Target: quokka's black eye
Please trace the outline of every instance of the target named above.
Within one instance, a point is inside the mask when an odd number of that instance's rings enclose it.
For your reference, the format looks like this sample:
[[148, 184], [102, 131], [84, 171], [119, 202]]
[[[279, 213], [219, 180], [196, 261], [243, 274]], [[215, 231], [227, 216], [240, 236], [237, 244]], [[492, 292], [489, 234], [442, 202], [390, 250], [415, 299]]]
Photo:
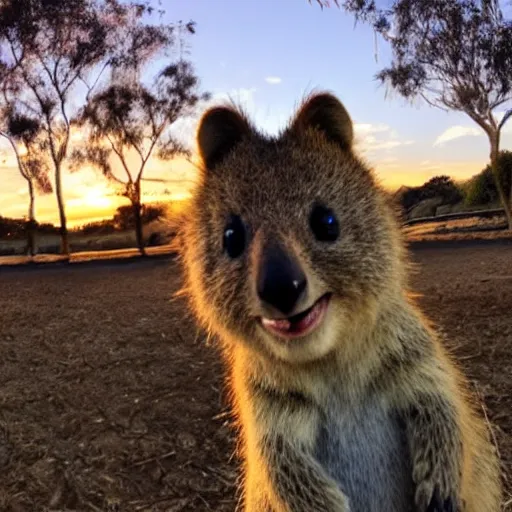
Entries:
[[339, 224], [334, 212], [330, 209], [323, 206], [316, 205], [313, 209], [310, 216], [310, 227], [315, 236], [318, 241], [333, 242], [339, 237]]
[[244, 252], [246, 244], [246, 230], [242, 220], [238, 215], [232, 215], [225, 228], [223, 238], [223, 245], [224, 249], [230, 258], [234, 259], [240, 256]]

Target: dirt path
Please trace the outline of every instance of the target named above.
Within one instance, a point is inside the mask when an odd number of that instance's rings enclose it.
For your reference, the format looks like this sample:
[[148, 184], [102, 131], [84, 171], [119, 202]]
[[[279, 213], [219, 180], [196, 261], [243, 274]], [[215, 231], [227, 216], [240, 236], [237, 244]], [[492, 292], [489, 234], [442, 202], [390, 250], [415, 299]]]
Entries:
[[457, 359], [473, 383], [475, 391], [483, 397], [503, 461], [503, 470], [506, 481], [507, 501], [507, 511], [512, 511], [512, 245], [470, 245], [465, 247], [425, 249], [414, 251], [414, 260], [417, 265], [416, 274], [413, 278], [414, 288], [424, 295], [420, 301], [431, 318], [448, 337], [450, 345]]
[[[207, 346], [180, 302], [170, 298], [180, 285], [173, 260], [110, 264], [28, 269], [0, 269], [0, 451], [0, 511], [67, 511], [234, 511], [236, 472], [234, 446], [222, 395], [221, 367], [214, 346]], [[512, 247], [481, 247], [415, 250], [414, 257], [419, 266], [413, 286], [425, 295], [421, 300], [430, 316], [451, 336], [455, 352], [484, 397], [499, 445], [508, 479], [512, 479], [512, 320]]]

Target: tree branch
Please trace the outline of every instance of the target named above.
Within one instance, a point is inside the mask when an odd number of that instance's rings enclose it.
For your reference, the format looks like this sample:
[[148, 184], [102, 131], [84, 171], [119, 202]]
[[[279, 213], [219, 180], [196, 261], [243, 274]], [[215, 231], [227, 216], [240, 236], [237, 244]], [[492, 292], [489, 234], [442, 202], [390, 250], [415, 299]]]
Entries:
[[472, 119], [484, 130], [486, 134], [490, 136], [492, 129], [493, 128], [486, 124], [484, 120], [475, 113], [473, 112], [468, 108], [467, 108], [463, 111]]
[[82, 81], [87, 88], [88, 91], [86, 97], [86, 103], [88, 103], [90, 99], [90, 96], [98, 83], [101, 77], [105, 70], [110, 64], [112, 59], [108, 59], [105, 63], [92, 85], [89, 85], [84, 78], [80, 75], [79, 74], [78, 79]]
[[41, 112], [45, 118], [47, 123], [46, 129], [48, 136], [52, 158], [56, 167], [59, 162], [58, 154], [55, 146], [54, 135], [51, 124], [50, 114], [46, 108], [42, 97], [36, 87], [31, 81], [26, 71], [23, 67], [21, 61], [18, 61], [12, 40], [7, 37], [11, 50], [12, 54], [16, 64], [19, 64], [20, 69], [25, 82], [34, 94], [41, 109]]
[[118, 157], [119, 158], [126, 173], [128, 181], [128, 183], [133, 183], [133, 179], [130, 172], [123, 154], [122, 151], [117, 148], [115, 144], [112, 140], [109, 135], [106, 135], [106, 138], [110, 144], [114, 152]]
[[0, 131], [0, 136], [1, 136], [7, 139], [10, 144], [11, 145], [16, 157], [17, 162], [20, 173], [25, 180], [30, 181], [30, 177], [26, 171], [20, 157], [18, 149], [14, 141], [10, 135], [2, 131]]
[[504, 116], [498, 126], [498, 131], [501, 131], [505, 124], [512, 116], [512, 109], [509, 109], [504, 115]]
[[143, 153], [139, 146], [133, 142], [131, 146], [135, 149], [139, 156], [141, 160], [141, 165], [144, 165], [145, 163], [145, 158]]
[[429, 99], [424, 93], [420, 93], [420, 95], [424, 101], [425, 101], [431, 106], [435, 108], [437, 108], [444, 111], [444, 112], [448, 112], [449, 110], [447, 107], [434, 101]]
[[145, 158], [142, 163], [141, 167], [137, 176], [136, 182], [140, 182], [144, 170], [147, 162], [149, 159], [162, 133], [165, 127], [165, 121], [160, 127], [158, 131], [155, 136], [154, 136]]

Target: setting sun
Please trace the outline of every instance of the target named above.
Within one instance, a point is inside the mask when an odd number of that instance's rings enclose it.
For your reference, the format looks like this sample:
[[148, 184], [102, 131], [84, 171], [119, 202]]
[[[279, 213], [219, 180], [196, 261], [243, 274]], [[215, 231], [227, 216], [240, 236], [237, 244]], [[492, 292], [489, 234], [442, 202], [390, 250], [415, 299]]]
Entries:
[[95, 187], [90, 190], [86, 192], [82, 200], [84, 205], [85, 206], [97, 208], [105, 208], [113, 206], [113, 202], [111, 198], [107, 195], [110, 192], [104, 187]]

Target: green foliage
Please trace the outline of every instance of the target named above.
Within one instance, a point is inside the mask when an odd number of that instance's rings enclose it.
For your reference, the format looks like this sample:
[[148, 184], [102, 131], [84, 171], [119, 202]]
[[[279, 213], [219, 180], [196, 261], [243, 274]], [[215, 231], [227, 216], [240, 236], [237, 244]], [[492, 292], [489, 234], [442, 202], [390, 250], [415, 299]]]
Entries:
[[[0, 216], [0, 239], [20, 239], [25, 238], [30, 227], [30, 221], [25, 218], [9, 218]], [[43, 234], [58, 234], [58, 228], [48, 223], [44, 223], [40, 224], [35, 221], [34, 226], [38, 233]]]
[[87, 223], [72, 231], [86, 236], [89, 235], [99, 235], [103, 236], [112, 234], [116, 232], [112, 219], [109, 219], [101, 221]]
[[449, 176], [437, 176], [439, 177], [434, 177], [424, 184], [422, 188], [424, 189], [426, 197], [440, 197], [444, 200], [442, 204], [455, 204], [463, 198], [461, 189], [459, 188]]
[[[132, 205], [125, 205], [117, 208], [116, 212], [113, 218], [113, 224], [117, 230], [122, 230], [133, 229], [135, 226], [135, 220], [134, 209]], [[143, 224], [145, 224], [164, 216], [165, 211], [163, 205], [142, 205], [141, 219]]]
[[[499, 202], [499, 195], [496, 186], [496, 179], [493, 170], [489, 164], [479, 173], [468, 182], [466, 191], [465, 204], [468, 206], [476, 206]], [[508, 201], [510, 201], [510, 192], [512, 180], [512, 151], [501, 151], [498, 160], [497, 176], [504, 190]]]
[[408, 188], [400, 195], [399, 200], [403, 209], [407, 212], [421, 201], [435, 197], [442, 198], [442, 204], [447, 204], [451, 205], [457, 203], [463, 199], [463, 192], [454, 182], [449, 176], [438, 176], [432, 178], [427, 182], [421, 186]]
[[[33, 185], [40, 192], [44, 194], [50, 194], [53, 190], [49, 174], [50, 172], [47, 148], [41, 122], [31, 116], [19, 112], [15, 102], [4, 95], [4, 101], [0, 103], [0, 136], [7, 140], [15, 154], [19, 171], [23, 178], [32, 185], [29, 189], [33, 201]], [[18, 144], [25, 151], [19, 152]]]
[[[181, 117], [191, 113], [198, 102], [208, 98], [206, 94], [201, 95], [198, 91], [199, 82], [191, 63], [181, 60], [175, 63], [166, 65], [155, 78], [152, 85], [148, 86], [140, 81], [133, 82], [128, 75], [119, 74], [103, 89], [93, 96], [88, 104], [80, 113], [76, 120], [77, 125], [89, 128], [89, 135], [86, 145], [73, 151], [72, 160], [75, 167], [88, 163], [99, 169], [107, 179], [119, 184], [124, 190], [124, 195], [134, 203], [140, 202], [140, 186], [147, 163], [155, 151], [160, 159], [171, 159], [179, 154], [187, 154], [187, 149], [172, 135], [170, 128]], [[113, 159], [117, 159], [123, 168], [123, 172], [115, 174], [112, 164]], [[134, 161], [129, 161], [124, 157], [128, 151], [133, 151], [140, 157]]]
[[[468, 113], [472, 119], [492, 127], [487, 116], [488, 110], [494, 110], [511, 97], [512, 85], [510, 70], [512, 66], [512, 24], [506, 19], [499, 0], [395, 0], [388, 2], [372, 0], [334, 0], [333, 3], [351, 13], [358, 19], [369, 22], [391, 46], [392, 58], [390, 65], [378, 73], [377, 78], [407, 99], [423, 98], [430, 104]], [[328, 0], [315, 0], [322, 7], [329, 5]]]

